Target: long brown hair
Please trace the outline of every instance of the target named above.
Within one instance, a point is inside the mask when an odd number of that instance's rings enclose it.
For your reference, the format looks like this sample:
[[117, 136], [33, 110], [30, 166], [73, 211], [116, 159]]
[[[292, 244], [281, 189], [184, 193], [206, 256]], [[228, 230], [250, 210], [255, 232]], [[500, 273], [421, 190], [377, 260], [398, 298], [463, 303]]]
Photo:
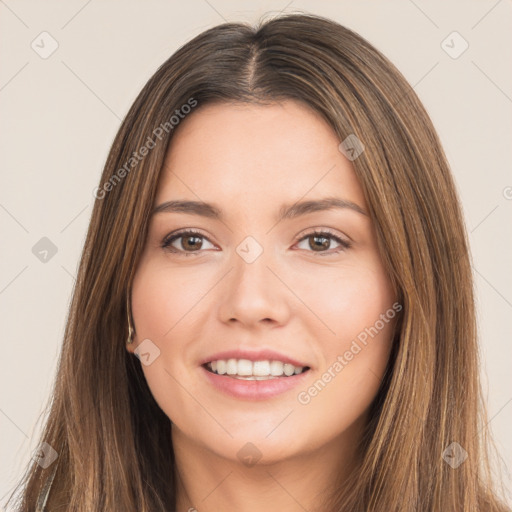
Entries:
[[[175, 509], [176, 484], [170, 422], [152, 397], [138, 359], [126, 351], [127, 303], [132, 279], [143, 248], [163, 161], [173, 134], [182, 118], [213, 102], [246, 102], [264, 104], [290, 99], [304, 103], [324, 117], [342, 142], [352, 134], [363, 142], [365, 151], [352, 162], [369, 206], [383, 260], [404, 307], [387, 374], [374, 402], [361, 449], [361, 463], [350, 484], [334, 488], [322, 510], [385, 511], [505, 511], [492, 490], [487, 454], [486, 421], [480, 390], [473, 286], [468, 245], [460, 207], [449, 167], [433, 125], [413, 89], [390, 61], [358, 34], [328, 19], [313, 15], [293, 14], [267, 20], [254, 27], [244, 23], [225, 23], [203, 32], [175, 52], [147, 82], [122, 122], [104, 167], [80, 263], [47, 420], [41, 439], [59, 454], [55, 462], [45, 469], [34, 460], [25, 474], [19, 510], [33, 511], [50, 488], [46, 510], [91, 511], [113, 510], [154, 512]], [[468, 458], [453, 468], [443, 454], [452, 446]]]

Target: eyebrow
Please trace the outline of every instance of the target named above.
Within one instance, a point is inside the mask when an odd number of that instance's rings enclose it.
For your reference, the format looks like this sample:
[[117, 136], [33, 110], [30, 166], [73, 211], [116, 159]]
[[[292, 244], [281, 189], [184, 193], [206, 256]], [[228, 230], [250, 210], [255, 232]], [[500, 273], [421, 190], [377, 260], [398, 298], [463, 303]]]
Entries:
[[[297, 202], [291, 205], [282, 205], [277, 216], [277, 221], [294, 218], [314, 212], [335, 209], [350, 209], [362, 215], [369, 216], [363, 208], [351, 201], [334, 197], [328, 197], [317, 200], [308, 200]], [[152, 215], [163, 213], [183, 213], [202, 216], [220, 221], [223, 217], [222, 211], [214, 205], [206, 202], [183, 200], [171, 200], [163, 203], [155, 207], [152, 212]]]

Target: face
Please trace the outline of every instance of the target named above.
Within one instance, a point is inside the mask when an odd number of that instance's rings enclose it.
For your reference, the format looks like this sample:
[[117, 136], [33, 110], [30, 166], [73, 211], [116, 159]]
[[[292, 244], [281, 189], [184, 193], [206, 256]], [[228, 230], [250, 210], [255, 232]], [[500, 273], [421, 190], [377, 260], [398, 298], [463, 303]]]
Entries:
[[[199, 447], [206, 453], [237, 461], [254, 451], [262, 462], [278, 461], [354, 441], [366, 418], [367, 411], [378, 390], [389, 357], [396, 306], [395, 298], [378, 252], [376, 236], [360, 184], [349, 161], [339, 149], [340, 139], [320, 116], [298, 102], [288, 101], [270, 106], [230, 104], [205, 105], [183, 121], [172, 140], [159, 183], [155, 207], [176, 200], [206, 203], [212, 207], [161, 207], [151, 218], [146, 246], [134, 277], [132, 292], [132, 311], [136, 335], [129, 351], [137, 348], [146, 354], [142, 368], [154, 398], [173, 423], [173, 434]], [[304, 208], [301, 203], [337, 198], [340, 205], [322, 209], [322, 203]], [[225, 375], [215, 375], [202, 363], [223, 360], [213, 365]], [[257, 380], [237, 378], [260, 373]]]

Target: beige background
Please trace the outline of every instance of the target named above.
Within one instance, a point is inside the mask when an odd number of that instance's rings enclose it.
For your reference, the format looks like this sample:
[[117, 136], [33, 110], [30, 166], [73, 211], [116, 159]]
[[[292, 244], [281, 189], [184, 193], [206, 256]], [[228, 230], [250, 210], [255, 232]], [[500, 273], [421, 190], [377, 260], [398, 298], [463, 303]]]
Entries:
[[[512, 129], [512, 46], [510, 42], [512, 6], [510, 0], [452, 1], [401, 0], [397, 1], [260, 1], [192, 0], [187, 2], [78, 0], [55, 2], [0, 0], [0, 39], [1, 177], [0, 200], [1, 247], [0, 299], [2, 367], [0, 374], [0, 502], [15, 482], [36, 447], [42, 412], [51, 388], [79, 257], [93, 205], [93, 196], [109, 147], [125, 113], [147, 79], [176, 48], [205, 29], [224, 21], [254, 21], [262, 14], [304, 10], [330, 17], [363, 35], [396, 64], [412, 85], [430, 113], [450, 161], [462, 199], [473, 253], [483, 362], [484, 387], [489, 406], [490, 424], [503, 462], [512, 469], [512, 388], [511, 384], [512, 242], [510, 223], [512, 215], [511, 137]], [[457, 58], [450, 57], [441, 44], [455, 30], [470, 46]], [[58, 251], [43, 264], [31, 250], [42, 237], [49, 237]], [[52, 38], [59, 44], [57, 50], [45, 60], [31, 47], [32, 41], [39, 52], [51, 50]], [[462, 49], [463, 40], [448, 38], [452, 52]], [[510, 476], [506, 474], [506, 484], [510, 490]], [[38, 36], [46, 30], [51, 36]]]

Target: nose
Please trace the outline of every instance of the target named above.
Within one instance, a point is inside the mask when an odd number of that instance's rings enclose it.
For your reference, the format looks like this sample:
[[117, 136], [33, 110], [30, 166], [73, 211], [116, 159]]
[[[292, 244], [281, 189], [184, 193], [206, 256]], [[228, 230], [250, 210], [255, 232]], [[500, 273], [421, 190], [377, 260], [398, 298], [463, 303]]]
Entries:
[[249, 263], [237, 254], [234, 255], [233, 262], [234, 267], [225, 278], [221, 293], [221, 301], [218, 311], [221, 321], [225, 323], [238, 323], [248, 328], [256, 328], [260, 325], [279, 326], [286, 324], [290, 315], [289, 301], [292, 295], [279, 277], [279, 273], [265, 251], [254, 261]]

